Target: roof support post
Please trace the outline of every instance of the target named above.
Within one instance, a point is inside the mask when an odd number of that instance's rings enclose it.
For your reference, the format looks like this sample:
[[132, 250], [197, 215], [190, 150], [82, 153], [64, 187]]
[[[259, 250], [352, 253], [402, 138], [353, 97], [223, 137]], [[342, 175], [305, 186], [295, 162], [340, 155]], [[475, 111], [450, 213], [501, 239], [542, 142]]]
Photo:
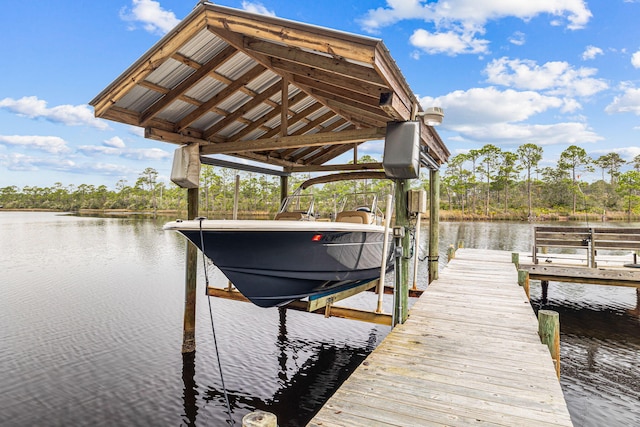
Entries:
[[[184, 314], [182, 354], [194, 353], [196, 349], [195, 335], [196, 317], [197, 258], [197, 247], [189, 241], [187, 241], [185, 276], [185, 303]], [[199, 188], [189, 188], [187, 191], [188, 219], [193, 221], [198, 215], [199, 193]]]
[[399, 227], [404, 230], [403, 236], [397, 239], [401, 246], [401, 255], [396, 257], [395, 272], [395, 290], [394, 307], [393, 326], [404, 323], [408, 316], [408, 293], [409, 271], [410, 235], [408, 231], [409, 222], [408, 207], [408, 192], [410, 185], [410, 180], [406, 179], [399, 179], [395, 181], [395, 198], [396, 202], [395, 211], [396, 214], [395, 227]]
[[[430, 195], [429, 238], [428, 272], [428, 283], [438, 279], [439, 255], [439, 216], [440, 194], [440, 179], [439, 170], [430, 170], [430, 176], [429, 183]], [[413, 256], [417, 256], [417, 253]]]

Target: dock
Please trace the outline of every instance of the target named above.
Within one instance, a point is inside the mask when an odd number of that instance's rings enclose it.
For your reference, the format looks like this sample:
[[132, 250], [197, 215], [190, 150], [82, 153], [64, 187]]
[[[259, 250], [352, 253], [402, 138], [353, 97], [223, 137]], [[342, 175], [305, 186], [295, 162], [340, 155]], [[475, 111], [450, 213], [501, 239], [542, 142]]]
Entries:
[[407, 322], [395, 327], [383, 341], [342, 385], [310, 422], [309, 426], [428, 426], [443, 425], [458, 426], [483, 425], [572, 426], [571, 420], [548, 348], [540, 342], [537, 319], [522, 288], [518, 286], [518, 274], [509, 252], [471, 249], [459, 249], [454, 257], [411, 308]]

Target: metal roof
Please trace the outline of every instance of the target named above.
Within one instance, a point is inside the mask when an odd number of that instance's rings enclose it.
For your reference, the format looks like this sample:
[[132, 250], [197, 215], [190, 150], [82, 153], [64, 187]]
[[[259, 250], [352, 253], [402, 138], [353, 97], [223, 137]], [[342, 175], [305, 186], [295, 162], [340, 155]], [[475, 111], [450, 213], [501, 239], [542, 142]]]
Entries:
[[[287, 170], [310, 170], [350, 150], [366, 140], [384, 139], [387, 121], [410, 120], [421, 107], [381, 40], [229, 8], [201, 1], [187, 17], [90, 102], [98, 117], [145, 128], [145, 137], [177, 144], [199, 143], [202, 155], [221, 153], [281, 166]], [[450, 154], [435, 130], [424, 124], [420, 141], [439, 165], [446, 162]]]

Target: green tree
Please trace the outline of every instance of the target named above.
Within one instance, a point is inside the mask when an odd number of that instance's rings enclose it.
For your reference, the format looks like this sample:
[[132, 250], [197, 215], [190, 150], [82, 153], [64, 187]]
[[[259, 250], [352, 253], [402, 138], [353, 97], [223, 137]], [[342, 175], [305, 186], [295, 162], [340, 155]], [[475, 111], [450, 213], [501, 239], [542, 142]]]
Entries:
[[518, 159], [518, 154], [511, 152], [501, 152], [501, 161], [499, 165], [498, 180], [503, 185], [504, 193], [504, 213], [508, 213], [509, 188], [516, 181], [520, 168], [517, 163]]
[[640, 171], [636, 170], [631, 170], [620, 174], [619, 179], [618, 191], [621, 195], [623, 197], [627, 199], [627, 203], [628, 220], [631, 221], [631, 216], [633, 208], [638, 202], [640, 190]]
[[521, 165], [527, 172], [527, 188], [528, 210], [528, 218], [532, 219], [532, 204], [531, 173], [532, 169], [536, 168], [542, 157], [543, 151], [542, 147], [532, 143], [525, 143], [517, 149], [517, 154]]
[[485, 216], [489, 216], [490, 194], [492, 180], [496, 179], [496, 174], [499, 167], [499, 164], [502, 152], [499, 148], [491, 144], [486, 144], [480, 151], [481, 157], [479, 166], [478, 167], [478, 171], [486, 180]]
[[561, 153], [558, 163], [558, 168], [561, 170], [570, 172], [572, 182], [573, 204], [573, 212], [575, 215], [577, 202], [577, 194], [580, 190], [578, 182], [578, 172], [585, 171], [593, 171], [591, 166], [592, 160], [583, 148], [573, 145], [571, 145]]

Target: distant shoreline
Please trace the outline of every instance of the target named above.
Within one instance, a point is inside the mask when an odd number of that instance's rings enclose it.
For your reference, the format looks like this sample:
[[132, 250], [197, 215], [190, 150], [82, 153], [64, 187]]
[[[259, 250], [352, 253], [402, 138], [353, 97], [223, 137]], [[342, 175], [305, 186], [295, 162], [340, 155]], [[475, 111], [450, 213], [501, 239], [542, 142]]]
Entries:
[[[490, 215], [462, 213], [458, 211], [441, 210], [439, 221], [458, 222], [509, 221], [538, 223], [571, 222], [629, 222], [629, 217], [627, 212], [608, 212], [604, 215], [591, 213], [586, 214], [578, 212], [574, 214], [558, 213], [548, 213], [539, 215], [530, 221], [526, 218], [526, 214], [496, 213]], [[0, 212], [53, 212], [83, 215], [128, 216], [158, 216], [165, 217], [170, 216], [186, 218], [187, 213], [183, 210], [159, 210], [155, 211], [151, 210], [105, 209], [83, 209], [72, 211], [38, 208], [0, 208]], [[249, 218], [270, 219], [273, 214], [268, 212], [246, 212], [240, 211], [237, 215], [241, 218]], [[201, 211], [200, 215], [205, 216], [209, 215], [209, 219], [231, 219], [232, 212], [207, 212]], [[630, 217], [630, 222], [640, 222], [640, 216], [635, 214]], [[422, 215], [422, 221], [429, 220], [429, 213]]]

